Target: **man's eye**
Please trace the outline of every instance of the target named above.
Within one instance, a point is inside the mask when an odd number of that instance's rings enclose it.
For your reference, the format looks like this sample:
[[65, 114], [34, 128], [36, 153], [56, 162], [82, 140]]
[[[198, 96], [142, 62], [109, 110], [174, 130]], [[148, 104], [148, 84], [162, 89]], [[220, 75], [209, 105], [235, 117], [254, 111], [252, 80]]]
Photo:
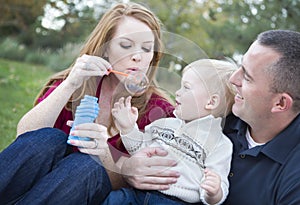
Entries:
[[246, 75], [245, 73], [243, 76], [243, 77], [245, 81], [250, 81], [250, 80]]

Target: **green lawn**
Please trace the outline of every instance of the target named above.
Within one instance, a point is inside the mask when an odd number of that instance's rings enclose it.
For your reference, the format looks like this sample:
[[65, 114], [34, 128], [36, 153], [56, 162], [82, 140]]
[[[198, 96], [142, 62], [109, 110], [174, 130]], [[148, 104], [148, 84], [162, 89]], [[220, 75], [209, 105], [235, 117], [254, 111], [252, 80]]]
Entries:
[[20, 62], [8, 61], [9, 60], [0, 59], [0, 126], [0, 152], [6, 147], [15, 139], [16, 135], [16, 128], [17, 124], [20, 119], [33, 105], [34, 100], [39, 91], [43, 85], [52, 73], [52, 71], [43, 66], [28, 64]]

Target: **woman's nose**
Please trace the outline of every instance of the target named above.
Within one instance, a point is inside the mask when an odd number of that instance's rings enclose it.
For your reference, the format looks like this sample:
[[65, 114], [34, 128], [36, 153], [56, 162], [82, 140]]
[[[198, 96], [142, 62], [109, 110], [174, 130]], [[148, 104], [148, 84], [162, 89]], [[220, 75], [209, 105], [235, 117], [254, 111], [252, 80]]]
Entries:
[[131, 60], [135, 61], [136, 62], [142, 61], [141, 60], [141, 54], [139, 53], [135, 53], [131, 56]]

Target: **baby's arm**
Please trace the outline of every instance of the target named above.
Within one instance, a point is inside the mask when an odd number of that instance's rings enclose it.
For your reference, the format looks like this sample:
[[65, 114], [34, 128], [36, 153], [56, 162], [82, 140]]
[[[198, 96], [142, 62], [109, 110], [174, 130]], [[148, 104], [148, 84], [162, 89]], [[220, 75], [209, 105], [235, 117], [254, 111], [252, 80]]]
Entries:
[[219, 175], [211, 170], [206, 168], [204, 171], [204, 176], [205, 178], [202, 184], [201, 185], [201, 189], [202, 187], [205, 191], [205, 196], [204, 194], [205, 200], [208, 204], [215, 204], [217, 203], [222, 199], [223, 195], [221, 187], [221, 179]]
[[[208, 204], [212, 200], [216, 200], [215, 204], [222, 204], [225, 200], [228, 194], [229, 187], [228, 176], [230, 170], [230, 166], [232, 151], [232, 144], [225, 135], [220, 141], [215, 149], [208, 156], [205, 163], [206, 167], [212, 171], [204, 171], [204, 180], [201, 186], [202, 190], [201, 196]], [[209, 193], [208, 189], [214, 190], [217, 190], [211, 188], [216, 186], [216, 184], [220, 184], [218, 186], [221, 193], [216, 193], [215, 197], [209, 197], [208, 194]], [[215, 185], [210, 185], [210, 189], [208, 183], [214, 183]], [[217, 202], [216, 198], [220, 198], [220, 201]]]
[[124, 135], [132, 131], [138, 118], [138, 112], [137, 108], [133, 107], [131, 107], [131, 96], [130, 96], [125, 99], [123, 98], [125, 97], [121, 97], [118, 102], [115, 103], [113, 108], [112, 109], [112, 115], [114, 119], [115, 124], [120, 133]]
[[[142, 132], [138, 129], [136, 122], [138, 118], [138, 112], [137, 108], [133, 107], [131, 107], [131, 96], [130, 96], [125, 99], [123, 97], [119, 99], [119, 101], [115, 103], [112, 112], [115, 124], [120, 133], [121, 138], [124, 145], [129, 154], [133, 154], [140, 149], [149, 145], [152, 143], [151, 134]], [[145, 130], [148, 130], [149, 125], [145, 127]]]

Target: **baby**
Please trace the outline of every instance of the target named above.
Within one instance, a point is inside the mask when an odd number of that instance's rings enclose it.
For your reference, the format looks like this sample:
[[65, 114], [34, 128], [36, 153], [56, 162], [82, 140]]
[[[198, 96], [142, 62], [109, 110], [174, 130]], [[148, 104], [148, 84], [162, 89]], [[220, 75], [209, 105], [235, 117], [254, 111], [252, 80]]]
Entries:
[[[121, 98], [114, 105], [112, 112], [116, 126], [119, 130], [122, 141], [129, 153], [133, 154], [143, 147], [149, 146], [156, 147], [160, 146], [169, 151], [168, 157], [178, 160], [177, 166], [172, 168], [182, 174], [176, 183], [171, 185], [168, 190], [160, 190], [157, 196], [151, 191], [152, 197], [165, 197], [172, 199], [177, 199], [191, 203], [201, 202], [205, 204], [221, 204], [226, 198], [228, 194], [229, 184], [227, 177], [229, 173], [232, 150], [232, 145], [230, 141], [222, 132], [222, 121], [231, 110], [234, 99], [234, 92], [229, 81], [229, 77], [237, 68], [235, 64], [219, 60], [209, 59], [201, 59], [186, 66], [183, 71], [180, 89], [176, 91], [176, 104], [174, 113], [177, 118], [165, 118], [157, 120], [145, 127], [145, 131], [141, 132], [136, 125], [138, 114], [136, 107], [131, 107], [131, 97]], [[145, 196], [148, 191], [128, 189], [123, 189], [118, 191], [113, 191], [105, 201], [109, 204], [114, 200], [131, 194], [120, 194], [120, 192], [134, 192], [139, 195], [134, 201], [139, 200]], [[121, 201], [132, 200], [131, 195], [130, 199], [121, 198]]]

